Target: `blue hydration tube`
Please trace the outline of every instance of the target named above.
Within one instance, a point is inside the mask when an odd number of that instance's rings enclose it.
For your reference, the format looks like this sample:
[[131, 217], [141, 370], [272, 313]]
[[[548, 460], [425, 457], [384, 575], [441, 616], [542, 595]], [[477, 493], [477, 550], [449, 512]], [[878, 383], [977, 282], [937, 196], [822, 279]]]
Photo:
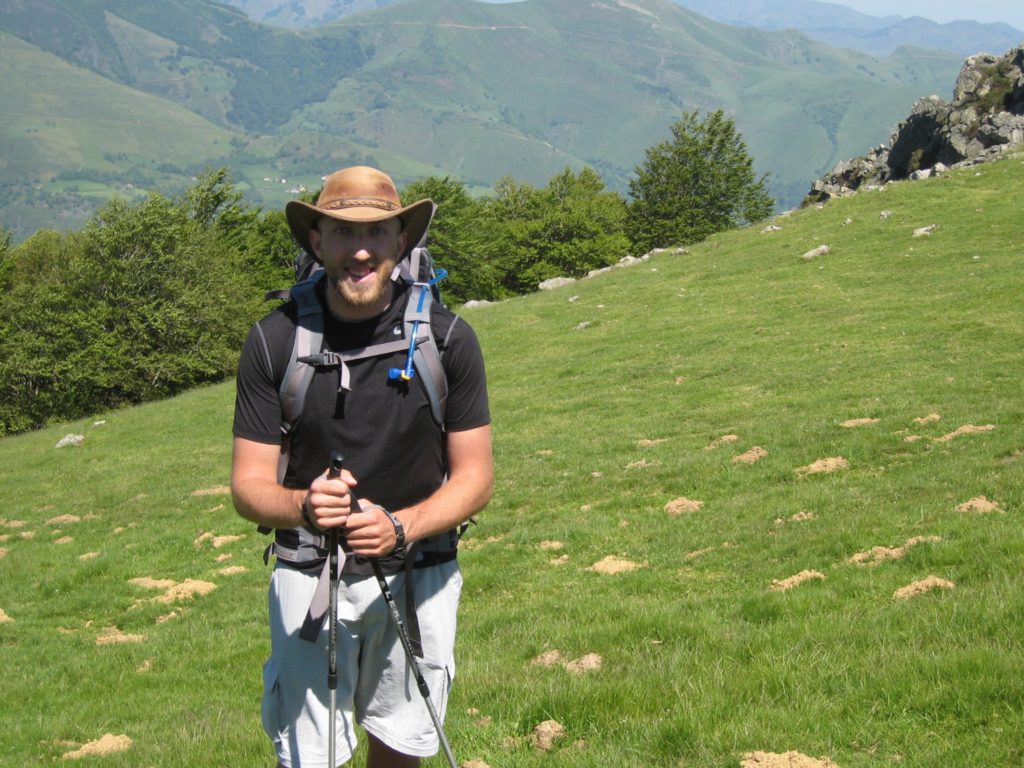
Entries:
[[[414, 354], [416, 349], [418, 328], [420, 321], [416, 320], [413, 324], [405, 369], [393, 368], [389, 369], [389, 379], [401, 379], [408, 382], [415, 376], [414, 363]], [[418, 314], [422, 312], [426, 294], [428, 289], [447, 277], [448, 273], [443, 269], [436, 269], [436, 276], [421, 288], [417, 310]]]

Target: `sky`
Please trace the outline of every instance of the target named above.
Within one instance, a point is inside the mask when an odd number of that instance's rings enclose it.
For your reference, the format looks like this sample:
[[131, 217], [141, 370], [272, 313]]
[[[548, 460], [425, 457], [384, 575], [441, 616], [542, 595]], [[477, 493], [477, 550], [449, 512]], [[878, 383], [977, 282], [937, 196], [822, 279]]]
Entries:
[[957, 20], [972, 20], [984, 23], [1002, 21], [1020, 30], [1024, 30], [1024, 3], [1019, 0], [973, 0], [969, 4], [959, 0], [830, 0], [838, 4], [845, 5], [860, 12], [876, 16], [899, 15], [906, 17], [917, 15], [942, 23]]

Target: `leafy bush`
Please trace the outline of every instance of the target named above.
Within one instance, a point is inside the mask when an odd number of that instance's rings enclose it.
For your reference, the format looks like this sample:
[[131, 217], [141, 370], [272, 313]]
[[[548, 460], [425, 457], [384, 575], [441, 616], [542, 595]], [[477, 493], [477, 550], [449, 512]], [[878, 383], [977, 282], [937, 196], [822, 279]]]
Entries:
[[260, 216], [240, 206], [223, 171], [207, 174], [181, 197], [173, 200], [155, 192], [134, 207], [116, 199], [104, 205], [81, 233], [64, 233], [42, 230], [13, 250], [4, 245], [0, 257], [0, 434], [24, 431], [58, 419], [71, 419], [106, 409], [168, 396], [200, 384], [221, 380], [235, 371], [237, 354], [249, 326], [264, 310], [239, 244]]

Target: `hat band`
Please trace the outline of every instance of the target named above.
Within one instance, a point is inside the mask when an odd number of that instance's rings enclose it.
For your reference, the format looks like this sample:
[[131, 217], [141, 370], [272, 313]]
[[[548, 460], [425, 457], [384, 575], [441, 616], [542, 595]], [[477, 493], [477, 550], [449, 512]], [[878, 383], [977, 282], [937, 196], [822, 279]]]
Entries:
[[374, 207], [389, 211], [399, 210], [400, 206], [390, 201], [377, 198], [342, 198], [344, 199], [335, 200], [316, 206], [324, 210], [336, 210], [341, 208], [358, 207]]

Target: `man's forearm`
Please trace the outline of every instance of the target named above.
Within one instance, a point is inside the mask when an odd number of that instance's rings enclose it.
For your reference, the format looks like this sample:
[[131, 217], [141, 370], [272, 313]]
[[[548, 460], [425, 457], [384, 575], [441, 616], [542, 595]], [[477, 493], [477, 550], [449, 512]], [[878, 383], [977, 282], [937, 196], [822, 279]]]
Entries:
[[275, 482], [260, 478], [249, 478], [245, 480], [232, 480], [232, 491], [235, 508], [242, 517], [257, 524], [273, 528], [293, 528], [305, 525], [302, 513], [302, 505], [307, 491], [285, 488]]
[[454, 477], [422, 503], [394, 512], [403, 523], [407, 541], [419, 540], [454, 528], [485, 507], [491, 498], [492, 486], [492, 477], [483, 473]]

